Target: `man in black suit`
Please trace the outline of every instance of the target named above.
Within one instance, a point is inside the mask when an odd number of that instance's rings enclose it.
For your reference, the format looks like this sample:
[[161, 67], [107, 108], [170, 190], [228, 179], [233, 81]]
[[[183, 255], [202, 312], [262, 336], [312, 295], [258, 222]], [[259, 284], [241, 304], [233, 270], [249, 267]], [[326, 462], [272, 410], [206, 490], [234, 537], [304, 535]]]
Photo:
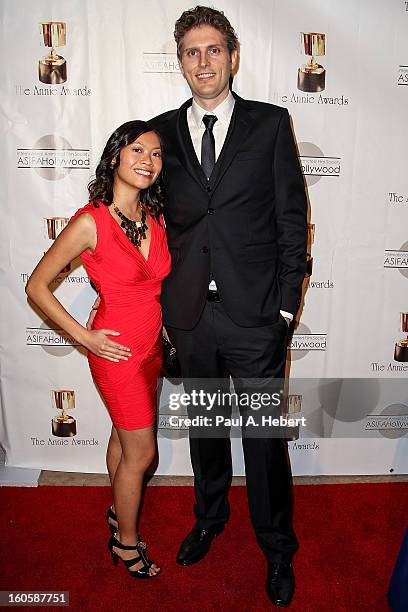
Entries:
[[[165, 217], [169, 248], [172, 256], [172, 269], [163, 286], [162, 298], [164, 325], [178, 353], [183, 376], [186, 380], [207, 379], [210, 390], [215, 379], [232, 380], [236, 389], [242, 390], [247, 380], [263, 381], [265, 389], [275, 378], [284, 378], [288, 327], [298, 308], [306, 263], [307, 222], [305, 189], [287, 110], [270, 104], [243, 100], [230, 90], [229, 85], [238, 61], [238, 41], [232, 26], [221, 11], [199, 6], [183, 13], [176, 23], [175, 36], [182, 73], [191, 88], [192, 97], [177, 110], [167, 112], [152, 121], [164, 140], [167, 199]], [[277, 437], [248, 437], [242, 435], [250, 513], [257, 540], [268, 561], [267, 592], [272, 602], [283, 607], [289, 605], [294, 587], [291, 559], [298, 546], [292, 523], [291, 474], [285, 439]], [[195, 477], [196, 524], [182, 544], [176, 561], [187, 566], [197, 562], [208, 552], [212, 539], [222, 531], [229, 514], [227, 495], [232, 476], [230, 437], [190, 437], [191, 459]]]

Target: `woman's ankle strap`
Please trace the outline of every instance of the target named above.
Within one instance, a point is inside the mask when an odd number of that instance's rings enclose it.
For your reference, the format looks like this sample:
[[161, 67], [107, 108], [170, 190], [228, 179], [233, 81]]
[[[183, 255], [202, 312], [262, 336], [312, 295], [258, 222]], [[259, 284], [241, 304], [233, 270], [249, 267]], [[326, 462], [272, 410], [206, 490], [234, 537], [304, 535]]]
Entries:
[[137, 548], [137, 544], [136, 544], [132, 546], [123, 545], [117, 538], [117, 533], [115, 533], [112, 537], [113, 541], [114, 539], [113, 545], [118, 548], [122, 550], [136, 550]]

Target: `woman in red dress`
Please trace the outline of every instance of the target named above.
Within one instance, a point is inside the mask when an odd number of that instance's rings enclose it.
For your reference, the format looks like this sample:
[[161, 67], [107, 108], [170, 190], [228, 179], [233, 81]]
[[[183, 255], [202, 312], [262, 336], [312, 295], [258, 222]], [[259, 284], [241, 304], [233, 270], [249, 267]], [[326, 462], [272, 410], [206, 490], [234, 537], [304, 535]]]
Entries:
[[[144, 475], [156, 453], [154, 426], [156, 415], [156, 391], [162, 360], [160, 291], [163, 279], [170, 272], [170, 260], [161, 213], [163, 198], [160, 176], [162, 165], [162, 150], [159, 136], [146, 122], [132, 120], [118, 128], [108, 140], [96, 171], [96, 177], [89, 185], [90, 202], [78, 211], [36, 267], [27, 284], [26, 292], [45, 314], [88, 350], [88, 358], [92, 375], [104, 399], [113, 423], [107, 451], [107, 464], [113, 491], [113, 504], [106, 515], [112, 532], [109, 547], [115, 564], [122, 559], [133, 577], [150, 578], [158, 575], [160, 568], [147, 558], [146, 545], [137, 534], [137, 522]], [[49, 289], [50, 282], [79, 254], [89, 276], [99, 293], [100, 303], [91, 329], [86, 329], [69, 314]]]

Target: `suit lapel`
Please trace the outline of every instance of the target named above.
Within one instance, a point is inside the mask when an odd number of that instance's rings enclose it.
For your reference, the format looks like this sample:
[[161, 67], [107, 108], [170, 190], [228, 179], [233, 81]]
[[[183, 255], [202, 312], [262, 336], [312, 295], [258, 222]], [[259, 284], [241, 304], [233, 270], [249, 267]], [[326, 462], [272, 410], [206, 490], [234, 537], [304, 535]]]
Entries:
[[228, 169], [240, 147], [245, 140], [251, 128], [252, 120], [244, 105], [246, 102], [233, 93], [235, 100], [235, 104], [233, 113], [227, 135], [222, 149], [209, 181], [209, 186], [214, 190], [217, 186]]
[[217, 186], [232, 162], [236, 153], [246, 138], [251, 128], [252, 120], [245, 106], [245, 101], [234, 93], [235, 104], [233, 113], [227, 135], [223, 146], [209, 181], [207, 179], [198, 160], [195, 152], [187, 122], [187, 110], [192, 103], [192, 99], [188, 100], [180, 107], [178, 114], [177, 127], [177, 140], [178, 144], [177, 153], [181, 163], [202, 188], [206, 190], [209, 185], [213, 191]]
[[187, 121], [187, 110], [193, 100], [189, 99], [179, 110], [177, 125], [177, 139], [179, 144], [179, 148], [178, 152], [180, 161], [193, 178], [205, 189], [207, 185], [207, 179], [197, 158], [192, 141]]

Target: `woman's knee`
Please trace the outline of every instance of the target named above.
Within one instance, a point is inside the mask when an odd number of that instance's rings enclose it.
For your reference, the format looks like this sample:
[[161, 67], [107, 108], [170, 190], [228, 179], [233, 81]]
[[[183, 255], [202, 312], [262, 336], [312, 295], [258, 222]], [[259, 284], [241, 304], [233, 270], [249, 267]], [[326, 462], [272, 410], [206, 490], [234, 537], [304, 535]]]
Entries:
[[108, 444], [108, 448], [110, 451], [121, 452], [121, 444], [118, 436], [116, 435], [112, 432], [109, 439]]
[[131, 451], [123, 452], [122, 459], [127, 466], [131, 469], [137, 471], [145, 471], [150, 465], [155, 458], [156, 450], [154, 445], [151, 445]]
[[131, 469], [141, 471], [146, 470], [155, 457], [156, 451], [156, 444], [152, 428], [142, 430], [134, 430], [126, 431], [118, 429], [117, 433], [122, 449], [122, 461]]

